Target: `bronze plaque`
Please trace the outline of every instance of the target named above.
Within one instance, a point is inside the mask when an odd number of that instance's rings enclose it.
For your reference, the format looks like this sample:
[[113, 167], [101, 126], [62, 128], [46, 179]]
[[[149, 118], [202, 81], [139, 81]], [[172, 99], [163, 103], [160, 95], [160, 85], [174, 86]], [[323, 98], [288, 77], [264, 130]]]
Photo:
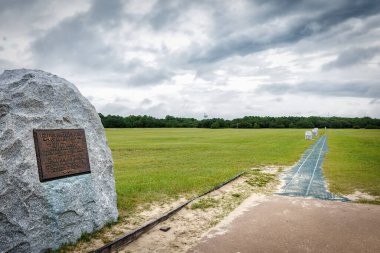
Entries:
[[84, 129], [52, 129], [46, 130], [38, 129], [34, 129], [33, 132], [38, 168], [40, 182], [71, 176], [87, 173], [91, 173]]

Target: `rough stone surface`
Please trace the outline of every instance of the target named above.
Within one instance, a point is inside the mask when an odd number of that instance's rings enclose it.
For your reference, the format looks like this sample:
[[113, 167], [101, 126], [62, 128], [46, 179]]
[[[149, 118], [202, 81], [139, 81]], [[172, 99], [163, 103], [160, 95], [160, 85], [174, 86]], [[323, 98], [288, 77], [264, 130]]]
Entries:
[[[116, 221], [118, 216], [112, 158], [99, 117], [94, 108], [87, 99], [82, 96], [75, 86], [64, 79], [46, 72], [35, 70], [20, 69], [20, 70], [6, 70], [0, 77], [0, 252], [43, 252], [49, 249], [56, 249], [62, 244], [76, 241], [83, 233], [97, 230], [109, 222]], [[33, 129], [72, 129], [81, 128], [85, 130], [91, 170], [91, 174], [86, 174], [40, 183], [39, 178], [33, 136]]]

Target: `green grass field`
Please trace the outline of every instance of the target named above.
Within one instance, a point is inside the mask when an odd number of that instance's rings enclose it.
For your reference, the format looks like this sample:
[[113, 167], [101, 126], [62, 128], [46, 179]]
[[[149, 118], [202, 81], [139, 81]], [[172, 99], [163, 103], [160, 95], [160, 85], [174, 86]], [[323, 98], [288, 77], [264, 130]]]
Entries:
[[312, 142], [304, 140], [304, 130], [299, 129], [169, 129], [106, 129], [106, 133], [115, 164], [115, 175], [119, 210], [122, 215], [132, 210], [138, 205], [161, 199], [183, 195], [188, 197], [206, 191], [242, 171], [254, 167], [262, 165], [291, 165], [299, 159], [304, 151]]
[[380, 130], [371, 130], [355, 129], [345, 130], [329, 129], [327, 133], [328, 137], [328, 151], [323, 166], [325, 175], [329, 184], [329, 189], [335, 193], [347, 194], [355, 192], [357, 190], [363, 192], [370, 193], [371, 195], [380, 196]]
[[[106, 129], [106, 133], [115, 164], [115, 175], [119, 210], [122, 215], [127, 213], [139, 205], [157, 200], [183, 195], [189, 197], [205, 191], [230, 178], [240, 172], [250, 168], [265, 165], [292, 165], [299, 159], [304, 151], [312, 142], [303, 139], [305, 129], [156, 129]], [[328, 151], [323, 166], [325, 175], [328, 181], [330, 190], [335, 193], [342, 194], [349, 194], [357, 190], [380, 196], [380, 130], [341, 130], [329, 129], [328, 134]]]

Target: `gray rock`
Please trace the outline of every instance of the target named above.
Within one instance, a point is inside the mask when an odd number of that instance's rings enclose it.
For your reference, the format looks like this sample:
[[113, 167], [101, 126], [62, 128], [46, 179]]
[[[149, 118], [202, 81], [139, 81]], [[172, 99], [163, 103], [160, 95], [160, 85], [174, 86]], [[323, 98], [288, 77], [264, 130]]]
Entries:
[[[100, 119], [94, 108], [87, 99], [83, 97], [74, 85], [63, 79], [49, 73], [37, 70], [19, 69], [21, 70], [6, 70], [0, 77], [0, 252], [43, 252], [49, 249], [56, 249], [64, 243], [75, 242], [84, 232], [89, 233], [99, 229], [109, 222], [116, 221], [118, 216], [112, 158]], [[41, 183], [39, 179], [33, 136], [33, 129], [72, 129], [81, 127], [85, 130], [91, 170], [90, 174], [69, 177]]]
[[168, 226], [165, 226], [160, 228], [161, 231], [166, 232], [170, 230], [172, 228]]

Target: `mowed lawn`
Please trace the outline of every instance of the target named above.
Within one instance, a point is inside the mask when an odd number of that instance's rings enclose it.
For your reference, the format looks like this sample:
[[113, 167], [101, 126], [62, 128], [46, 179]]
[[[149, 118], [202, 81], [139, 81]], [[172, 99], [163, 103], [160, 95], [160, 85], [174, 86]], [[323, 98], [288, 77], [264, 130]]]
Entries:
[[328, 151], [323, 166], [325, 175], [329, 184], [329, 190], [335, 193], [346, 194], [355, 192], [356, 190], [368, 193], [376, 196], [380, 196], [380, 130], [354, 129], [347, 130], [327, 129], [328, 143]]
[[106, 129], [106, 133], [115, 164], [115, 173], [119, 212], [124, 214], [141, 204], [169, 197], [176, 197], [181, 195], [189, 197], [208, 190], [244, 170], [262, 165], [292, 165], [299, 159], [304, 151], [313, 142], [304, 140], [304, 134], [305, 130], [301, 129]]

